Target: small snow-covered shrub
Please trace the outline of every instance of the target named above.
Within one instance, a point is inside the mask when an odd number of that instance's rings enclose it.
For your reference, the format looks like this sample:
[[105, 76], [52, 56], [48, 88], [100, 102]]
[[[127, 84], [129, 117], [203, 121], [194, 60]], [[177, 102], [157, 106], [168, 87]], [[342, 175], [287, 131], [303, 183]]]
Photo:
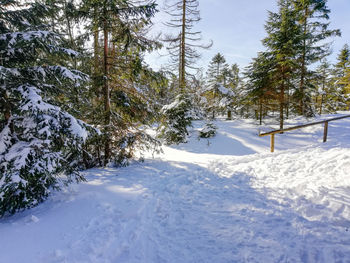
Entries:
[[159, 129], [158, 137], [165, 139], [164, 140], [167, 145], [183, 143], [187, 141], [188, 132], [187, 127], [191, 125], [193, 118], [191, 102], [189, 98], [183, 94], [179, 94], [175, 99], [173, 103], [167, 105], [162, 108], [163, 119]]
[[214, 124], [210, 123], [206, 123], [204, 127], [199, 131], [199, 137], [202, 138], [211, 138], [215, 136], [216, 134], [217, 127]]

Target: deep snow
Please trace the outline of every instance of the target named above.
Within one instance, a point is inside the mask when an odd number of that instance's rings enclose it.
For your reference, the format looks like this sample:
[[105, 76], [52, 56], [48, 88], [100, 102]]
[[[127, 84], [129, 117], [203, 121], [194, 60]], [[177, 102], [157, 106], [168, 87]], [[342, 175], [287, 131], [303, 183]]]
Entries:
[[[218, 128], [216, 138], [197, 140], [197, 132], [204, 123], [195, 121], [193, 133], [188, 143], [164, 148], [164, 153], [154, 157], [148, 156], [144, 163], [135, 163], [128, 167], [119, 169], [93, 169], [85, 172], [89, 182], [71, 186], [63, 192], [54, 193], [48, 201], [35, 208], [0, 221], [0, 263], [73, 262], [223, 262], [319, 262], [330, 263], [350, 261], [350, 118], [330, 123], [327, 144], [322, 143], [323, 126], [319, 125], [276, 136], [276, 153], [269, 153], [269, 137], [260, 138], [254, 121], [249, 120], [219, 121], [213, 122]], [[308, 121], [303, 119], [296, 119], [288, 122], [292, 125]], [[266, 123], [264, 130], [278, 128]]]

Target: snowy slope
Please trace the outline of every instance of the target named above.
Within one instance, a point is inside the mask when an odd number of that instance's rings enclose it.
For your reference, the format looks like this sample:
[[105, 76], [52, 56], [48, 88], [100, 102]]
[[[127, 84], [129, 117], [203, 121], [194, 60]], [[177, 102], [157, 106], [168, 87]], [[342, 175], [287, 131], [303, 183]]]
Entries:
[[[136, 163], [123, 169], [93, 169], [86, 172], [88, 183], [72, 186], [64, 192], [56, 193], [45, 203], [31, 210], [0, 221], [0, 262], [147, 262], [325, 262], [350, 262], [350, 118], [329, 124], [329, 141], [325, 144], [321, 143], [323, 126], [316, 126], [276, 136], [276, 153], [269, 153], [269, 138], [260, 138], [253, 120], [218, 121], [214, 124], [219, 127], [216, 138], [197, 141], [196, 132], [202, 124], [196, 121], [190, 143], [172, 147], [164, 147], [164, 154], [146, 159], [145, 163]], [[289, 123], [293, 125], [307, 121], [297, 118]]]

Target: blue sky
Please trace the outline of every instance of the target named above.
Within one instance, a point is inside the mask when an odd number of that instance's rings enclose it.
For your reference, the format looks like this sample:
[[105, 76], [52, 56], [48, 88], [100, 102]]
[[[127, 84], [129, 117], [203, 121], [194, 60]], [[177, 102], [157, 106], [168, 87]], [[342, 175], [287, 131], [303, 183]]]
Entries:
[[[265, 21], [267, 20], [268, 14], [267, 10], [274, 11], [278, 10], [276, 4], [277, 0], [200, 0], [200, 9], [202, 21], [199, 22], [195, 29], [202, 31], [203, 42], [206, 43], [213, 39], [214, 44], [211, 49], [202, 51], [202, 57], [198, 62], [198, 66], [206, 68], [212, 57], [218, 52], [222, 53], [230, 64], [236, 63], [242, 68], [248, 65], [252, 58], [256, 56], [257, 52], [264, 50], [261, 41], [266, 35], [264, 28]], [[332, 48], [333, 53], [328, 60], [334, 62], [338, 52], [346, 42], [350, 45], [350, 0], [328, 0], [328, 6], [331, 10], [330, 19], [330, 28], [335, 29], [341, 29], [342, 33], [342, 37], [331, 38], [328, 42], [333, 42]], [[169, 18], [161, 11], [164, 6], [164, 1], [174, 1], [172, 0], [157, 0], [160, 11], [154, 19], [155, 26], [153, 32], [164, 32], [169, 30], [163, 27], [161, 22]], [[165, 54], [164, 50], [146, 56], [146, 61], [157, 70], [163, 64], [167, 62], [167, 58], [159, 55]]]

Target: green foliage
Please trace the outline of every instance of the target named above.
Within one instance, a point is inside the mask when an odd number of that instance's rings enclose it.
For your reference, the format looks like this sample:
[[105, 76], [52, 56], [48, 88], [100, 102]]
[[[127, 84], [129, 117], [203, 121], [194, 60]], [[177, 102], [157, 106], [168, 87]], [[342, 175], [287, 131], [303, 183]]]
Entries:
[[214, 124], [209, 122], [210, 123], [206, 123], [204, 127], [199, 131], [199, 138], [210, 138], [215, 137], [217, 128]]
[[150, 148], [153, 143], [154, 149], [158, 149], [159, 143], [151, 138], [143, 131], [143, 127], [149, 125], [155, 120], [155, 111], [161, 109], [154, 99], [159, 91], [161, 85], [165, 85], [164, 77], [148, 68], [143, 61], [144, 51], [151, 51], [161, 46], [159, 42], [145, 36], [156, 10], [156, 4], [152, 1], [143, 1], [139, 2], [114, 0], [106, 1], [83, 0], [80, 5], [78, 14], [84, 23], [88, 34], [94, 36], [94, 55], [88, 54], [90, 58], [90, 73], [92, 77], [89, 100], [92, 107], [85, 109], [85, 114], [92, 124], [100, 128], [102, 134], [89, 142], [86, 146], [91, 158], [88, 162], [97, 165], [113, 163], [118, 166], [127, 164], [129, 159], [134, 157], [134, 153], [144, 145]]
[[228, 112], [228, 119], [230, 117], [232, 110], [235, 106], [235, 94], [234, 90], [237, 90], [240, 81], [239, 74], [239, 67], [235, 64], [230, 68], [225, 59], [224, 56], [218, 53], [212, 59], [208, 67], [207, 76], [207, 84], [205, 89], [202, 94], [206, 98], [205, 109], [207, 115], [211, 114], [211, 117], [214, 118], [216, 113], [223, 113]]
[[39, 5], [38, 3], [23, 5], [16, 1], [8, 1], [2, 3], [9, 9], [0, 8], [0, 47], [1, 45], [0, 56], [2, 58], [0, 70], [0, 92], [1, 96], [0, 107], [0, 217], [27, 208], [32, 207], [43, 201], [49, 194], [52, 189], [59, 189], [62, 185], [75, 181], [80, 181], [84, 179], [78, 172], [79, 166], [82, 155], [82, 146], [84, 141], [93, 129], [60, 108], [58, 97], [65, 95], [67, 86], [78, 86], [88, 78], [85, 74], [56, 64], [47, 57], [58, 55], [67, 59], [78, 53], [63, 46], [60, 36], [50, 31], [43, 25], [42, 20], [47, 14], [48, 10], [45, 5]]
[[314, 80], [317, 76], [317, 73], [309, 67], [312, 63], [318, 62], [325, 57], [330, 54], [329, 45], [325, 40], [330, 37], [340, 35], [340, 30], [329, 30], [329, 15], [330, 11], [327, 6], [327, 0], [295, 0], [293, 1], [300, 31], [298, 38], [300, 43], [296, 46], [297, 52], [296, 60], [298, 65], [297, 70], [298, 77], [297, 80], [297, 87], [294, 92], [293, 99], [296, 101], [294, 109], [301, 115], [308, 116], [312, 116], [314, 115], [312, 95], [316, 92], [316, 88], [314, 85]]
[[341, 49], [337, 58], [337, 62], [334, 66], [333, 74], [334, 90], [337, 95], [335, 99], [337, 104], [336, 109], [339, 110], [346, 110], [350, 109], [350, 98], [349, 79], [350, 57], [350, 50], [348, 45], [343, 45], [345, 46]]
[[192, 104], [190, 98], [184, 94], [180, 94], [175, 98], [174, 102], [170, 104], [163, 107], [162, 111], [163, 117], [159, 130], [158, 136], [164, 140], [167, 145], [183, 143], [187, 142], [188, 132], [187, 127], [191, 125], [193, 119], [192, 108]]
[[[323, 88], [324, 92], [319, 90], [320, 80], [319, 72], [310, 69], [312, 64], [319, 61], [329, 54], [329, 45], [324, 41], [331, 36], [336, 36], [340, 34], [339, 30], [332, 30], [328, 29], [329, 23], [324, 21], [329, 19], [330, 10], [326, 6], [326, 0], [279, 0], [278, 5], [279, 9], [277, 13], [269, 12], [269, 18], [265, 26], [266, 31], [268, 35], [263, 41], [267, 51], [260, 53], [258, 57], [252, 62], [247, 71], [248, 82], [246, 86], [246, 91], [245, 104], [249, 106], [251, 98], [253, 103], [252, 107], [255, 112], [259, 112], [260, 120], [270, 111], [279, 111], [280, 128], [283, 128], [284, 119], [291, 114], [297, 114], [307, 116], [314, 116], [317, 107], [321, 104], [325, 106], [324, 101], [327, 97], [320, 94], [327, 91], [331, 92], [331, 88]], [[324, 102], [315, 101], [315, 99], [320, 99]]]

